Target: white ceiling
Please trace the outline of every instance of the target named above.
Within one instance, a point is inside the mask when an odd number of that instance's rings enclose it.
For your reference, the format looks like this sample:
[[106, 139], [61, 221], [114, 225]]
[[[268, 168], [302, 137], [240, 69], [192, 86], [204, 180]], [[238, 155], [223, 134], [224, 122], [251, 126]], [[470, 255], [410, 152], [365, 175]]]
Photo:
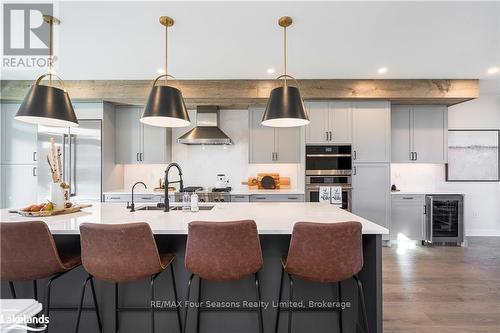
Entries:
[[[295, 21], [288, 31], [288, 54], [289, 72], [298, 78], [486, 78], [499, 77], [487, 73], [488, 68], [500, 65], [500, 2], [287, 2], [119, 2], [56, 2], [56, 14], [63, 22], [56, 29], [57, 72], [65, 79], [153, 79], [163, 65], [164, 53], [164, 28], [157, 22], [160, 15], [169, 15], [176, 20], [169, 34], [169, 72], [180, 79], [204, 79], [273, 78], [282, 72], [282, 31], [277, 25], [277, 18], [283, 15], [291, 15]], [[32, 79], [39, 73], [27, 70], [19, 71], [1, 71], [4, 79]], [[385, 65], [389, 71], [384, 75], [377, 74], [377, 69]], [[269, 68], [275, 68], [277, 73], [270, 75], [265, 71]]]

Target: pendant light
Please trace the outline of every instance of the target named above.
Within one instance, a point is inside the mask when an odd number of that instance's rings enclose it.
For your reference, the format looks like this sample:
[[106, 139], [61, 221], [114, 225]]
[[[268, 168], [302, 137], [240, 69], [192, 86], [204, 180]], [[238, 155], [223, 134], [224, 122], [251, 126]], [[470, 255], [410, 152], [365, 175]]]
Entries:
[[[287, 39], [286, 30], [292, 23], [292, 18], [287, 16], [279, 18], [278, 23], [284, 30], [284, 74], [279, 76], [276, 80], [283, 79], [283, 85], [272, 90], [269, 97], [265, 112], [262, 119], [262, 125], [272, 127], [294, 127], [307, 125], [309, 122], [308, 116], [302, 99], [300, 93], [297, 80], [287, 73]], [[288, 85], [288, 79], [292, 79], [295, 83], [296, 87]]]
[[[15, 119], [25, 122], [34, 124], [51, 126], [66, 127], [71, 127], [78, 126], [78, 122], [70, 99], [69, 95], [64, 88], [64, 84], [61, 78], [54, 74], [53, 65], [53, 25], [61, 23], [58, 19], [48, 15], [43, 15], [43, 21], [49, 24], [49, 71], [38, 78], [25, 97], [18, 111], [15, 116]], [[57, 79], [63, 89], [52, 86], [53, 76]], [[48, 85], [41, 85], [40, 82], [48, 76]]]
[[[165, 73], [159, 76], [155, 79], [142, 116], [140, 121], [145, 124], [160, 127], [182, 127], [189, 126], [191, 122], [180, 90], [166, 84], [169, 77], [175, 79], [175, 77], [169, 75], [167, 70], [168, 46], [168, 28], [174, 25], [174, 20], [167, 16], [160, 16], [160, 22], [165, 28]], [[161, 86], [156, 84], [161, 77], [165, 77], [165, 85]]]

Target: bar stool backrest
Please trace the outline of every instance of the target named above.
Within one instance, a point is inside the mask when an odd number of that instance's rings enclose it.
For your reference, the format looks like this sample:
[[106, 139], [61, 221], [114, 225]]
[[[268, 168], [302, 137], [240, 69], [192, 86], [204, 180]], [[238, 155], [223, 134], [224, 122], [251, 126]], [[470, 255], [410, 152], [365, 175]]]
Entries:
[[254, 273], [258, 272], [263, 266], [263, 261], [259, 238], [255, 221], [251, 220], [243, 220], [241, 221], [219, 222], [205, 222], [197, 221], [189, 223], [188, 239], [187, 241], [185, 263], [187, 270], [199, 276], [203, 279], [218, 281], [226, 281], [237, 280]]
[[163, 270], [160, 259], [152, 231], [147, 223], [104, 224], [84, 223], [80, 225], [81, 249], [82, 263], [86, 271], [95, 277], [99, 279], [111, 282], [125, 282], [134, 281], [157, 273]]
[[362, 225], [358, 222], [325, 223], [297, 222], [294, 226], [288, 254], [286, 261], [285, 268], [288, 273], [295, 275], [304, 279], [319, 282], [337, 282], [350, 278], [358, 273], [363, 268]]
[[54, 274], [64, 271], [65, 269], [59, 257], [55, 243], [51, 234], [46, 224], [40, 221], [29, 221], [27, 222], [14, 222], [10, 223], [4, 222], [0, 223], [0, 233], [1, 237], [0, 244], [0, 274], [2, 279], [13, 281], [26, 281], [49, 277]]

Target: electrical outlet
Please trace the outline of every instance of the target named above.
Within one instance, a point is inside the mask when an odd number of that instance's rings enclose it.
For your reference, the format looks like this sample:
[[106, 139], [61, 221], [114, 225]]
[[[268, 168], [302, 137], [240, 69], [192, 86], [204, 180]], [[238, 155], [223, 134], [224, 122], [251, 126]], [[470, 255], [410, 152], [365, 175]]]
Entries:
[[472, 212], [472, 217], [475, 219], [479, 218], [479, 212], [475, 211]]

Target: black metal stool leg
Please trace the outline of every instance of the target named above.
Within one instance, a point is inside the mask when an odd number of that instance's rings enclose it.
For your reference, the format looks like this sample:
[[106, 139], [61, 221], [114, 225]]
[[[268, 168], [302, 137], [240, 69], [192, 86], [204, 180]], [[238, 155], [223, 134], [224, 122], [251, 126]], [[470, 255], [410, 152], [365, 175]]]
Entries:
[[172, 262], [170, 265], [170, 266], [172, 281], [174, 296], [175, 300], [177, 317], [179, 329], [179, 332], [182, 333], [182, 322], [181, 317], [180, 308], [178, 305], [178, 298], [176, 284], [175, 280], [175, 276]]
[[284, 268], [282, 267], [281, 273], [280, 284], [278, 301], [277, 314], [275, 325], [275, 332], [278, 332], [280, 315], [281, 310], [281, 306], [280, 306], [282, 299], [283, 282], [284, 278]]
[[[340, 333], [343, 333], [343, 315], [342, 308], [340, 308], [339, 311], [338, 317], [339, 327]], [[342, 289], [341, 282], [340, 280], [337, 284], [338, 300], [339, 303], [342, 303]]]
[[85, 293], [86, 288], [87, 284], [91, 277], [90, 274], [85, 280], [83, 285], [82, 288], [79, 304], [77, 318], [74, 332], [77, 333], [79, 329], [79, 325], [81, 317], [81, 315], [83, 304]]
[[366, 307], [364, 298], [364, 294], [361, 279], [360, 281], [359, 277], [356, 275], [352, 277], [356, 280], [358, 288], [358, 294], [359, 300], [361, 304], [362, 316], [363, 316], [364, 330], [365, 333], [369, 333], [367, 316], [366, 311]]
[[191, 274], [190, 279], [189, 277], [188, 285], [186, 301], [186, 305], [184, 321], [183, 330], [184, 328], [184, 333], [187, 332], [187, 322], [189, 306], [190, 295], [190, 291], [193, 277], [194, 277], [194, 274]]
[[13, 282], [11, 281], [9, 281], [9, 286], [11, 295], [13, 299], [16, 299], [17, 298]]
[[291, 333], [292, 331], [292, 318], [293, 310], [292, 312], [293, 293], [293, 279], [291, 275], [289, 273], [288, 275], [290, 283], [289, 288], [289, 300], [288, 319], [288, 333]]
[[261, 301], [262, 303], [261, 293], [259, 276], [258, 271], [256, 274], [255, 272], [255, 277], [256, 291], [257, 299], [259, 303], [258, 315], [259, 331], [261, 333], [263, 333], [264, 330], [263, 325], [263, 319]]
[[102, 324], [100, 316], [98, 304], [95, 289], [93, 276], [90, 275], [90, 283], [93, 300], [96, 314], [98, 323], [99, 331], [100, 332], [102, 333]]
[[153, 274], [152, 276], [151, 274], [150, 287], [151, 296], [150, 311], [150, 332], [153, 333], [154, 333], [155, 329], [155, 316], [154, 318], [155, 311], [155, 307], [153, 306], [155, 298], [154, 285], [155, 278], [160, 274]]
[[118, 289], [118, 283], [115, 283], [114, 290], [115, 288], [115, 332], [118, 333], [119, 331], [119, 308]]
[[33, 280], [33, 292], [34, 298], [37, 302], [38, 300], [38, 295], [37, 284], [37, 280]]
[[[197, 302], [199, 306], [200, 303], [202, 288], [202, 278], [200, 277], [198, 277], [199, 284], [198, 285], [198, 291]], [[200, 306], [197, 307], [197, 321], [196, 332], [199, 333], [200, 329]]]

